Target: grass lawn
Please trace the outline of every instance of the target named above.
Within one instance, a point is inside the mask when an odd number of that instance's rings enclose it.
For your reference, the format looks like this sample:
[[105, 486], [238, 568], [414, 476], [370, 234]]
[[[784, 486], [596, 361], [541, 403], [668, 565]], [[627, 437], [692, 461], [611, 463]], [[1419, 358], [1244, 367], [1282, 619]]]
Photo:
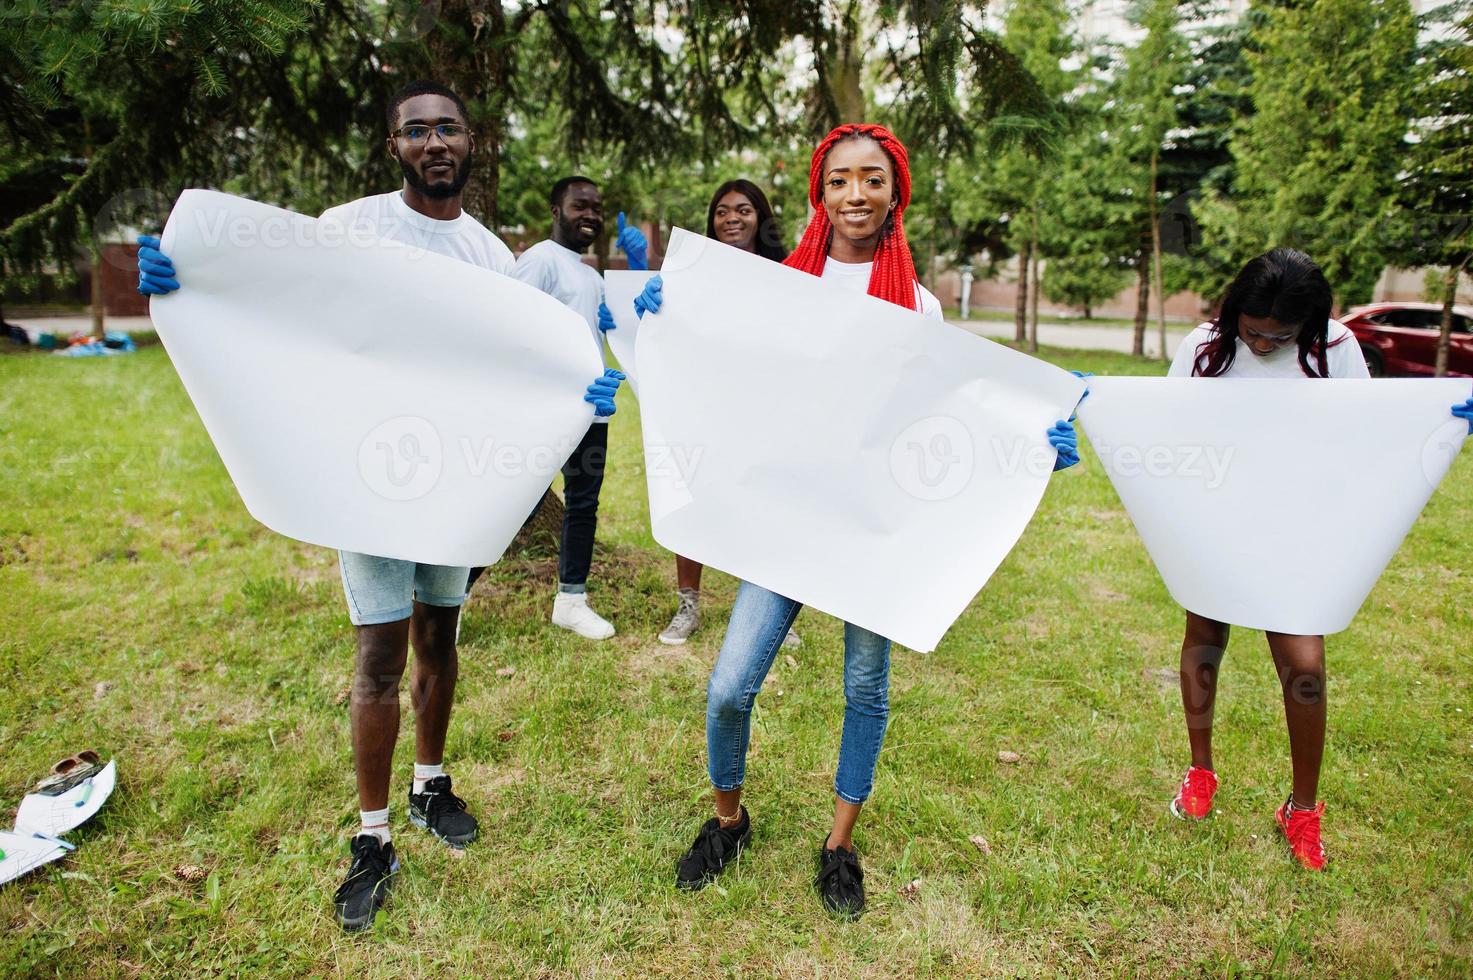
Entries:
[[[704, 689], [736, 583], [710, 572], [705, 627], [686, 648], [664, 648], [653, 639], [674, 609], [674, 564], [648, 533], [636, 403], [626, 392], [613, 427], [593, 600], [620, 628], [616, 639], [593, 645], [550, 626], [553, 562], [510, 559], [479, 585], [464, 615], [461, 677], [447, 763], [482, 824], [483, 840], [457, 855], [407, 825], [404, 800], [412, 757], [407, 708], [391, 800], [403, 871], [376, 930], [357, 939], [338, 932], [330, 906], [357, 818], [344, 695], [354, 650], [334, 554], [275, 535], [248, 517], [161, 348], [109, 360], [0, 356], [0, 664], [0, 803], [6, 814], [54, 760], [87, 746], [119, 760], [120, 787], [65, 860], [0, 890], [0, 976], [109, 975], [968, 976], [990, 973], [1468, 975], [1473, 968], [1473, 705], [1466, 662], [1473, 647], [1469, 530], [1473, 523], [1473, 459], [1460, 458], [1349, 631], [1330, 639], [1330, 736], [1322, 788], [1331, 870], [1318, 877], [1298, 870], [1275, 833], [1271, 812], [1288, 791], [1288, 753], [1276, 682], [1262, 635], [1238, 630], [1226, 663], [1218, 715], [1219, 815], [1199, 826], [1175, 822], [1165, 809], [1188, 758], [1175, 674], [1183, 617], [1168, 596], [1095, 457], [1055, 479], [1023, 540], [935, 653], [894, 652], [891, 727], [857, 841], [867, 871], [870, 911], [855, 925], [830, 921], [808, 887], [827, 825], [841, 711], [841, 624], [810, 609], [797, 621], [804, 648], [780, 660], [757, 706], [748, 787], [757, 834], [751, 852], [714, 887], [690, 896], [672, 888], [674, 862], [710, 810], [704, 764]], [[1052, 361], [1101, 374], [1162, 370], [1121, 355], [1047, 350]]]

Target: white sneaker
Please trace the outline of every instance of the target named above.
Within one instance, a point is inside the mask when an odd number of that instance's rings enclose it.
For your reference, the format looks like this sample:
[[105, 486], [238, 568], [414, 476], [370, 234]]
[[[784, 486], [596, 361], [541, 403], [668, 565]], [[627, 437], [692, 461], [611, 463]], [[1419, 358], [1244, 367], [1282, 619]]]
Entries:
[[658, 635], [659, 642], [666, 645], [683, 645], [689, 637], [699, 626], [699, 591], [692, 589], [679, 589], [678, 594], [678, 609], [667, 628]]
[[613, 625], [593, 611], [588, 604], [586, 593], [566, 593], [559, 591], [556, 596], [551, 620], [554, 625], [570, 630], [585, 638], [599, 640], [615, 636], [615, 629]]

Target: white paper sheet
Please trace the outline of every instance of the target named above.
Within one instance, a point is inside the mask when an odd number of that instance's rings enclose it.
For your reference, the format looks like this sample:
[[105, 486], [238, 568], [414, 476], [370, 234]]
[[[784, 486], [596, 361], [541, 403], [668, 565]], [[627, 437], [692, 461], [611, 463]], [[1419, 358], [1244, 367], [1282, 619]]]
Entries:
[[1015, 543], [1044, 493], [1056, 455], [1047, 442], [1045, 429], [1071, 412], [1085, 386], [1065, 371], [940, 322], [679, 229], [663, 266], [664, 307], [642, 321], [636, 349], [653, 533], [662, 546], [923, 651], [932, 650]]
[[1090, 439], [1175, 601], [1199, 615], [1239, 626], [1303, 635], [1330, 634], [1347, 627], [1452, 462], [1467, 435], [1467, 423], [1453, 417], [1449, 409], [1469, 397], [1468, 381], [1420, 379], [1334, 380], [1303, 381], [1094, 377], [1080, 415]]
[[63, 857], [72, 848], [64, 842], [48, 838], [15, 832], [0, 831], [0, 867], [0, 884], [20, 877], [45, 864]]
[[65, 833], [80, 825], [97, 813], [113, 792], [116, 782], [116, 761], [110, 761], [98, 774], [58, 796], [49, 796], [36, 793], [26, 794], [18, 809], [15, 824], [17, 832], [55, 837]]
[[314, 219], [216, 192], [189, 190], [179, 198], [162, 237], [163, 251], [173, 259], [183, 288], [151, 302], [153, 321], [247, 508], [262, 524], [290, 537], [335, 548], [441, 565], [483, 565], [498, 559], [594, 417], [582, 394], [603, 367], [582, 319], [552, 298], [524, 284], [476, 266], [390, 241], [360, 238]]
[[604, 335], [612, 352], [619, 362], [621, 370], [626, 374], [632, 390], [638, 395], [637, 368], [635, 362], [636, 343], [641, 320], [633, 307], [633, 301], [643, 290], [649, 278], [658, 273], [652, 271], [610, 270], [605, 273], [605, 302], [614, 317], [616, 328]]

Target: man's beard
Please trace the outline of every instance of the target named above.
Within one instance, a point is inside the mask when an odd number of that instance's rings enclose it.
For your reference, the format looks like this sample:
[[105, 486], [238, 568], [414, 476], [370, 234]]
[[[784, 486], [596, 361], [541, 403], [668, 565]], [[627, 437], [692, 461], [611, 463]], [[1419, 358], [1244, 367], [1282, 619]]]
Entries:
[[581, 226], [586, 219], [580, 218], [570, 220], [562, 217], [558, 219], [564, 241], [575, 243], [585, 248], [593, 242], [602, 231], [602, 223], [598, 222], [598, 229], [589, 234]]
[[466, 158], [457, 165], [450, 161], [455, 168], [453, 179], [449, 183], [429, 184], [418, 170], [401, 159], [400, 164], [404, 179], [412, 188], [426, 197], [434, 199], [446, 199], [460, 195], [470, 176], [474, 154], [468, 154]]

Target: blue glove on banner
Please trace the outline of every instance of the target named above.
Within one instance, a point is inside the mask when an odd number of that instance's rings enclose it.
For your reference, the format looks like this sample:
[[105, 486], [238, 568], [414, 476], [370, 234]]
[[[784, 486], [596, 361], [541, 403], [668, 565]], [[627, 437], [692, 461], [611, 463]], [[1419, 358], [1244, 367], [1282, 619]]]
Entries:
[[612, 369], [608, 369], [588, 387], [583, 400], [594, 406], [596, 416], [607, 417], [614, 415], [616, 411], [614, 400], [621, 381], [626, 377], [623, 373]]
[[648, 280], [644, 289], [634, 300], [634, 307], [638, 316], [641, 320], [645, 312], [658, 313], [662, 303], [662, 292], [663, 284], [661, 275], [657, 274]]
[[621, 211], [617, 217], [617, 226], [618, 232], [616, 245], [625, 252], [628, 258], [629, 268], [633, 270], [648, 270], [648, 245], [646, 237], [637, 227], [626, 225], [625, 213]]
[[1054, 467], [1055, 472], [1079, 464], [1077, 434], [1072, 424], [1060, 419], [1054, 426], [1047, 430], [1048, 441], [1057, 450], [1058, 454]]
[[1467, 401], [1460, 405], [1453, 406], [1452, 411], [1453, 415], [1468, 422], [1470, 435], [1473, 435], [1473, 397], [1470, 397]]
[[[1079, 406], [1089, 397], [1090, 391], [1087, 387], [1084, 393], [1075, 407], [1075, 414], [1071, 415], [1069, 422], [1074, 421], [1077, 417], [1077, 411]], [[1094, 377], [1093, 372], [1083, 372], [1072, 370], [1069, 373], [1083, 380]]]
[[141, 247], [138, 253], [139, 282], [138, 293], [145, 295], [163, 295], [181, 288], [171, 259], [160, 251], [160, 242], [158, 238], [150, 236], [140, 236], [137, 240]]
[[601, 302], [598, 311], [598, 328], [602, 333], [606, 333], [611, 330], [616, 329], [616, 324], [611, 312], [607, 306]]

